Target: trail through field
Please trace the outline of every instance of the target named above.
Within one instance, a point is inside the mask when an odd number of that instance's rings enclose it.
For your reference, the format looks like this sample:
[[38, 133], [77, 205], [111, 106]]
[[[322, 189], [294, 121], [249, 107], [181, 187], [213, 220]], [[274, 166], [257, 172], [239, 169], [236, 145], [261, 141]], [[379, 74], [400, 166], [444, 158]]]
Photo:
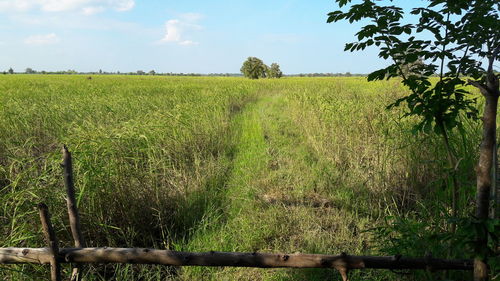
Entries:
[[[357, 227], [367, 221], [356, 217], [352, 212], [338, 207], [335, 200], [342, 199], [337, 196], [332, 197], [331, 192], [325, 192], [331, 184], [332, 175], [328, 175], [327, 164], [320, 162], [312, 150], [306, 143], [299, 127], [295, 125], [288, 114], [288, 105], [285, 97], [277, 94], [263, 95], [256, 101], [246, 106], [234, 121], [235, 150], [232, 160], [232, 171], [225, 186], [226, 203], [222, 211], [213, 216], [203, 228], [199, 226], [186, 247], [190, 250], [205, 250], [240, 251], [334, 253], [358, 251], [365, 245], [363, 239], [351, 239], [359, 235]], [[231, 268], [183, 268], [185, 279], [191, 279], [195, 276], [215, 280], [322, 280], [334, 278], [336, 271], [317, 269], [313, 270], [259, 269]]]

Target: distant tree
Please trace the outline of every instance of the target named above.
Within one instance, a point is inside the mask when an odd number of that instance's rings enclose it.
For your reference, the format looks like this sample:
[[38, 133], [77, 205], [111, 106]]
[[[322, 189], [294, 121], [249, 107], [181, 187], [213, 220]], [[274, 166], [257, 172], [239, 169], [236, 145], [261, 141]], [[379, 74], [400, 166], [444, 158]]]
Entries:
[[8, 73], [10, 74], [14, 74], [14, 70], [11, 68], [9, 68]]
[[48, 73], [44, 70], [42, 70], [41, 72], [42, 74], [46, 74]]
[[32, 74], [37, 72], [35, 71], [31, 68], [26, 68], [25, 73], [28, 74]]
[[276, 63], [272, 63], [270, 67], [268, 68], [267, 69], [267, 74], [268, 78], [281, 78], [283, 74], [281, 70], [280, 71], [280, 66]]
[[135, 73], [137, 73], [137, 75], [144, 75], [147, 73], [143, 72], [145, 71], [139, 70]]
[[97, 73], [102, 74], [103, 73], [102, 69], [99, 69], [99, 72]]
[[150, 72], [149, 70], [149, 75], [154, 75], [157, 73], [153, 70], [151, 70]]
[[266, 77], [266, 71], [267, 67], [263, 62], [263, 61], [258, 58], [254, 57], [248, 57], [246, 61], [243, 64], [240, 70], [243, 74], [246, 77], [252, 79], [257, 79]]

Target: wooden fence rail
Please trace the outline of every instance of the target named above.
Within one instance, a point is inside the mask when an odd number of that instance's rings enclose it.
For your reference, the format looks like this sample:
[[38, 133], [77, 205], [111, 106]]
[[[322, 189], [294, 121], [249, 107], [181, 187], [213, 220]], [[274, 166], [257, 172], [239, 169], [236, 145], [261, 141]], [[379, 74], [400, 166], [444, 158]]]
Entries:
[[[306, 254], [288, 254], [221, 252], [185, 252], [144, 248], [118, 248], [103, 247], [99, 248], [60, 248], [56, 259], [60, 263], [120, 263], [143, 264], [153, 264], [175, 266], [214, 266], [237, 267], [278, 268], [333, 268], [343, 272], [353, 269], [364, 269], [368, 268], [385, 269], [415, 269], [438, 270], [473, 270], [473, 260], [448, 260], [429, 257], [417, 258], [398, 256], [356, 256], [344, 254], [338, 255]], [[0, 263], [12, 264], [21, 263], [51, 264], [53, 257], [51, 248], [0, 248]]]
[[86, 248], [80, 225], [80, 221], [76, 204], [72, 168], [71, 154], [64, 145], [62, 166], [64, 170], [64, 179], [67, 192], [67, 206], [71, 230], [75, 244], [75, 248], [58, 248], [58, 241], [54, 233], [47, 206], [42, 203], [38, 205], [44, 235], [48, 248], [0, 248], [0, 264], [15, 264], [22, 263], [51, 264], [51, 281], [62, 280], [60, 264], [65, 263], [73, 263], [73, 268], [71, 280], [81, 280], [81, 265], [88, 263], [114, 263], [153, 264], [173, 266], [215, 266], [238, 267], [275, 268], [332, 268], [339, 271], [344, 281], [348, 281], [348, 271], [354, 269], [406, 269], [441, 270], [473, 270], [474, 262], [470, 259], [451, 260], [435, 258], [428, 256], [420, 258], [404, 257], [400, 255], [392, 256], [355, 256], [344, 253], [337, 255], [309, 254], [297, 253], [293, 254], [222, 252], [185, 252], [144, 248], [113, 248], [109, 247], [95, 248]]

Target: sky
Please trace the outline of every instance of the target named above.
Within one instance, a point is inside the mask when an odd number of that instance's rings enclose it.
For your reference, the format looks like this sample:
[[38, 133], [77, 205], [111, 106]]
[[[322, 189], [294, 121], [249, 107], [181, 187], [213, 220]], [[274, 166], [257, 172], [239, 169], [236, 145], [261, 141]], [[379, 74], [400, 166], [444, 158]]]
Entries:
[[[77, 71], [88, 72], [101, 70], [112, 72], [134, 72], [138, 70], [162, 72], [189, 73], [238, 73], [243, 61], [251, 55], [260, 58], [267, 64], [278, 63], [285, 74], [310, 73], [316, 72], [323, 73], [368, 73], [385, 65], [384, 61], [378, 58], [376, 49], [369, 49], [362, 52], [349, 53], [343, 51], [345, 43], [355, 41], [355, 35], [361, 24], [349, 24], [345, 22], [326, 24], [327, 13], [338, 8], [333, 0], [195, 0], [0, 0], [0, 71], [11, 67], [16, 71], [22, 72], [27, 68], [50, 71], [73, 69]], [[402, 0], [403, 4], [412, 1]]]

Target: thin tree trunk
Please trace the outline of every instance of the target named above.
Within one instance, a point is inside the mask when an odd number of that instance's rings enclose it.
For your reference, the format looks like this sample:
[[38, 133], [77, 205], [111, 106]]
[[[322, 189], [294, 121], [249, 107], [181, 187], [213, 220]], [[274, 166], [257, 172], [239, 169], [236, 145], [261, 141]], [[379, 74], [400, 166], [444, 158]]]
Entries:
[[495, 145], [496, 141], [496, 119], [498, 100], [499, 96], [487, 95], [483, 120], [483, 139], [480, 148], [479, 162], [477, 168], [477, 201], [476, 217], [479, 219], [487, 219], [489, 212], [489, 205], [491, 188], [493, 185], [493, 180], [491, 172], [494, 166]]
[[[489, 59], [489, 64], [488, 71], [485, 83], [481, 83], [476, 81], [470, 81], [468, 82], [479, 89], [485, 98], [485, 106], [483, 118], [483, 137], [480, 148], [478, 165], [476, 169], [477, 177], [476, 212], [476, 218], [482, 222], [488, 219], [490, 211], [490, 198], [494, 179], [492, 172], [495, 164], [496, 142], [496, 120], [498, 101], [500, 95], [499, 80], [493, 71], [493, 65], [496, 55], [500, 51], [499, 46]], [[475, 247], [476, 255], [482, 258], [476, 258], [474, 265], [474, 281], [484, 281], [488, 280], [487, 251], [488, 237], [487, 233], [478, 234]]]
[[493, 170], [494, 179], [492, 188], [491, 193], [492, 202], [494, 205], [490, 207], [490, 218], [495, 219], [499, 219], [500, 214], [499, 210], [500, 202], [500, 174], [498, 159], [498, 142], [495, 142], [495, 149], [494, 156], [495, 160]]
[[[496, 131], [496, 118], [498, 102], [498, 95], [493, 95], [488, 93], [485, 97], [486, 101], [483, 119], [483, 139], [480, 147], [479, 162], [476, 170], [477, 176], [476, 218], [482, 221], [488, 219], [490, 208], [489, 208], [491, 188], [493, 184], [493, 178], [491, 172], [494, 166], [494, 162]], [[475, 262], [475, 281], [483, 281], [488, 279], [486, 259], [477, 259]], [[480, 235], [476, 241], [476, 253], [482, 256], [486, 256], [486, 254], [488, 239], [487, 235]]]

